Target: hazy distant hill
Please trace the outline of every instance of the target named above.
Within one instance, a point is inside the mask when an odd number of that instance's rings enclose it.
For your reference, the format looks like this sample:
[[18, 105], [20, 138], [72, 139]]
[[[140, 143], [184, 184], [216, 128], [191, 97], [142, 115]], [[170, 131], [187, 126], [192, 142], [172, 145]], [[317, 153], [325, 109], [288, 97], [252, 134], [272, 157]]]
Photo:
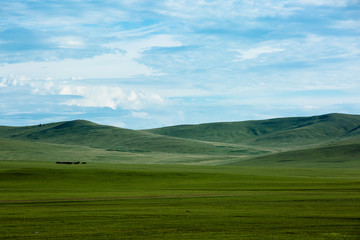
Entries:
[[[124, 160], [126, 155], [129, 162], [136, 161], [141, 153], [141, 164], [152, 158], [147, 162], [202, 164], [265, 165], [282, 165], [311, 166], [329, 164], [333, 166], [351, 166], [358, 165], [360, 160], [360, 115], [333, 114], [321, 115], [322, 116], [284, 118], [254, 121], [210, 123], [195, 125], [184, 125], [145, 130], [133, 130], [101, 125], [82, 120], [46, 124], [42, 126], [12, 127], [0, 126], [0, 158], [12, 160], [21, 159], [61, 159], [63, 155], [67, 158], [111, 160], [111, 161]], [[149, 159], [146, 154], [153, 154]]]

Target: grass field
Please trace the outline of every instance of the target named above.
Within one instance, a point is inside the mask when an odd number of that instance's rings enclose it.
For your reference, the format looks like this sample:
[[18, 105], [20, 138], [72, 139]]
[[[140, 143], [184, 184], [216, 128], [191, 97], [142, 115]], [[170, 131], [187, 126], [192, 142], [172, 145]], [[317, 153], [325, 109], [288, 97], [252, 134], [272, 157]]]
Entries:
[[311, 169], [272, 167], [207, 166], [159, 165], [135, 165], [90, 163], [86, 165], [57, 165], [53, 162], [9, 161], [0, 161], [0, 211], [0, 239], [360, 239], [360, 169]]
[[[215, 123], [177, 126], [146, 130], [133, 130], [100, 125], [82, 120], [47, 124], [39, 126], [17, 127], [0, 126], [0, 239], [45, 239], [73, 240], [100, 239], [290, 239], [360, 240], [360, 115], [328, 114], [320, 116], [226, 123]], [[80, 165], [58, 165], [58, 161], [88, 162]]]

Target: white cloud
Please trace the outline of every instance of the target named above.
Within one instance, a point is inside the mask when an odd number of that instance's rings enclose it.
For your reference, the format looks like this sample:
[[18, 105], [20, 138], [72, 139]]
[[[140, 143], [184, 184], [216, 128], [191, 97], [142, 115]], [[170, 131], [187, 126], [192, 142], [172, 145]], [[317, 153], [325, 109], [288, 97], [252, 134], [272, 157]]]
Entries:
[[157, 73], [154, 70], [144, 65], [137, 62], [131, 57], [118, 53], [111, 53], [84, 59], [65, 59], [60, 61], [38, 62], [32, 62], [8, 64], [0, 65], [0, 71], [2, 75], [10, 75], [15, 73], [18, 75], [28, 77], [35, 79], [41, 79], [49, 77], [57, 79], [67, 79], [75, 77], [78, 78], [125, 78], [140, 75], [153, 75]]
[[298, 0], [297, 3], [300, 4], [306, 5], [323, 6], [341, 7], [342, 7], [346, 6], [350, 4], [355, 3], [358, 1], [356, 0]]
[[[154, 75], [159, 75], [160, 73], [150, 67], [136, 61], [141, 55], [144, 50], [154, 47], [164, 47], [181, 46], [180, 42], [175, 40], [169, 35], [156, 35], [149, 38], [132, 41], [117, 42], [105, 45], [107, 47], [119, 50], [115, 53], [109, 53], [88, 58], [80, 59], [66, 59], [58, 61], [27, 62], [21, 63], [6, 64], [0, 65], [0, 74], [4, 76], [15, 74], [19, 76], [36, 79], [42, 79], [50, 77], [56, 79], [85, 78], [129, 78], [134, 76], [143, 75], [147, 76]], [[62, 41], [63, 47], [70, 47], [81, 46], [81, 40], [65, 37]], [[121, 48], [127, 53], [120, 52]], [[61, 41], [60, 37], [57, 41]]]
[[254, 19], [254, 18], [270, 16], [272, 17], [277, 16], [288, 16], [293, 14], [299, 8], [288, 6], [287, 1], [279, 1], [259, 0], [257, 1], [241, 0], [218, 1], [220, 0], [211, 1], [199, 0], [201, 1], [183, 0], [179, 1], [175, 0], [167, 0], [158, 8], [152, 10], [164, 15], [177, 18], [188, 19], [197, 19], [201, 18], [210, 19], [224, 19], [247, 18]]
[[115, 32], [110, 34], [112, 36], [114, 36], [120, 39], [132, 38], [135, 37], [137, 38], [146, 36], [146, 35], [154, 33], [158, 31], [162, 27], [158, 25], [150, 25], [152, 26], [147, 26], [139, 28], [124, 30]]
[[3, 87], [12, 86], [14, 87], [19, 86], [19, 87], [26, 86], [31, 80], [32, 79], [23, 76], [19, 76], [11, 74], [6, 77], [3, 77], [1, 81], [1, 83]]
[[72, 99], [63, 103], [67, 105], [72, 105], [84, 107], [108, 107], [114, 110], [118, 108], [132, 110], [139, 110], [149, 106], [162, 105], [166, 102], [160, 95], [154, 93], [141, 91], [126, 91], [119, 87], [95, 86], [64, 86], [60, 88], [59, 93], [61, 95], [72, 95], [81, 97], [82, 98]]
[[354, 30], [358, 32], [360, 31], [360, 20], [344, 20], [342, 21], [338, 21], [333, 27], [333, 28], [340, 29], [347, 29]]
[[311, 110], [315, 109], [319, 109], [321, 107], [318, 106], [309, 105], [305, 106], [302, 108]]
[[75, 36], [62, 36], [60, 37], [55, 37], [50, 40], [50, 41], [54, 43], [60, 48], [81, 48], [85, 46], [84, 40], [80, 38]]
[[0, 85], [0, 87], [7, 87], [8, 86], [7, 83], [7, 79], [5, 78], [1, 78]]
[[144, 112], [138, 112], [132, 111], [131, 113], [132, 117], [136, 118], [145, 119], [151, 119], [150, 115], [148, 113]]
[[[260, 62], [275, 64], [283, 64], [288, 65], [295, 63], [302, 67], [306, 66], [311, 67], [315, 66], [320, 67], [324, 64], [326, 64], [326, 60], [334, 60], [338, 61], [348, 59], [352, 59], [352, 61], [356, 61], [360, 52], [360, 46], [357, 38], [346, 36], [324, 36], [316, 34], [307, 34], [301, 38], [277, 40], [272, 40], [261, 42], [259, 47], [254, 47], [253, 45], [243, 46], [239, 49], [231, 50], [237, 52], [235, 62], [239, 61], [244, 62], [247, 60], [256, 60], [260, 59], [260, 61], [254, 62], [249, 61], [248, 64], [242, 64], [243, 68], [256, 66]], [[264, 62], [271, 57], [271, 61]]]
[[108, 4], [101, 2], [101, 4], [93, 3], [89, 1], [65, 1], [61, 2], [45, 1], [41, 2], [41, 8], [38, 7], [38, 1], [27, 1], [27, 3], [13, 3], [13, 1], [4, 1], [5, 3], [1, 7], [2, 1], [0, 3], [2, 13], [12, 16], [11, 21], [23, 26], [40, 28], [57, 27], [69, 29], [78, 29], [80, 25], [89, 24], [109, 24], [119, 21], [123, 21], [129, 18], [128, 14], [119, 7], [114, 7], [113, 3]]
[[[154, 92], [150, 91], [124, 89], [118, 86], [88, 85], [83, 81], [77, 82], [81, 84], [75, 84], [71, 81], [55, 80], [50, 78], [37, 80], [16, 76], [11, 76], [0, 79], [0, 87], [4, 89], [5, 93], [21, 93], [22, 96], [34, 96], [39, 95], [52, 97], [53, 96], [64, 96], [60, 99], [67, 99], [56, 103], [62, 105], [85, 107], [97, 107], [102, 108], [107, 107], [112, 109], [139, 110], [147, 108], [155, 108], [164, 106], [168, 103], [167, 99]], [[146, 117], [144, 114], [139, 112], [137, 116], [142, 118]]]
[[280, 48], [276, 48], [269, 46], [261, 46], [263, 47], [254, 48], [246, 50], [235, 50], [241, 54], [241, 55], [238, 56], [238, 60], [240, 61], [251, 60], [258, 58], [260, 55], [267, 54], [275, 53], [285, 51], [285, 49]]
[[140, 57], [143, 51], [150, 49], [154, 47], [178, 47], [183, 45], [180, 41], [176, 40], [175, 39], [176, 36], [165, 34], [158, 34], [160, 35], [155, 35], [147, 38], [134, 40], [121, 41], [109, 43], [104, 45], [106, 47], [113, 49], [122, 49], [126, 51], [126, 55], [130, 57], [135, 59]]

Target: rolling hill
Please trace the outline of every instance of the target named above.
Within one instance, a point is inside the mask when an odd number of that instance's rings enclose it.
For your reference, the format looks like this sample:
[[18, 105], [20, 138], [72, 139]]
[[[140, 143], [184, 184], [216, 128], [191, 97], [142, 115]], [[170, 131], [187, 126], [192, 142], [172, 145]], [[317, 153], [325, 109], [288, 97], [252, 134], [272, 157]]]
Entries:
[[83, 146], [104, 149], [108, 151], [131, 152], [154, 152], [177, 153], [212, 154], [235, 154], [239, 152], [259, 153], [259, 150], [221, 143], [205, 142], [189, 139], [185, 139], [155, 134], [143, 131], [139, 131], [109, 126], [100, 125], [84, 120], [74, 120], [76, 121], [63, 122], [46, 124], [42, 126], [16, 127], [0, 127], [0, 137], [17, 140], [48, 143]]
[[184, 125], [161, 128], [146, 130], [146, 132], [168, 136], [207, 141], [234, 143], [258, 146], [264, 146], [278, 148], [302, 148], [308, 145], [316, 145], [340, 141], [348, 138], [360, 136], [360, 115], [332, 114], [326, 115], [307, 117], [302, 117], [282, 118], [266, 120], [235, 122], [210, 123], [195, 125]]
[[128, 163], [171, 163], [194, 164], [229, 164], [243, 166], [275, 165], [288, 166], [345, 166], [349, 167], [359, 165], [360, 153], [360, 115], [332, 114], [327, 114], [322, 116], [283, 118], [254, 121], [211, 123], [192, 125], [184, 125], [144, 130], [133, 130], [101, 125], [83, 120], [53, 123], [38, 126], [14, 127], [0, 126], [0, 160], [32, 159], [49, 160], [66, 158], [87, 159], [95, 161], [106, 161]]

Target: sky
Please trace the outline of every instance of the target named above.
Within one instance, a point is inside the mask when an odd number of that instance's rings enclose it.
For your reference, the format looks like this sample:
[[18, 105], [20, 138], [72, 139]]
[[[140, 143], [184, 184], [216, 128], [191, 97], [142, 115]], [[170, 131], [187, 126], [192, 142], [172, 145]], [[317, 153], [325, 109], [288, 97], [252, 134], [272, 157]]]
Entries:
[[354, 114], [360, 114], [360, 0], [165, 0], [159, 1], [125, 0], [0, 0], [0, 125], [20, 126], [79, 119], [86, 119], [97, 123], [133, 129], [143, 129], [184, 124], [265, 119], [281, 117], [310, 116], [336, 112]]

